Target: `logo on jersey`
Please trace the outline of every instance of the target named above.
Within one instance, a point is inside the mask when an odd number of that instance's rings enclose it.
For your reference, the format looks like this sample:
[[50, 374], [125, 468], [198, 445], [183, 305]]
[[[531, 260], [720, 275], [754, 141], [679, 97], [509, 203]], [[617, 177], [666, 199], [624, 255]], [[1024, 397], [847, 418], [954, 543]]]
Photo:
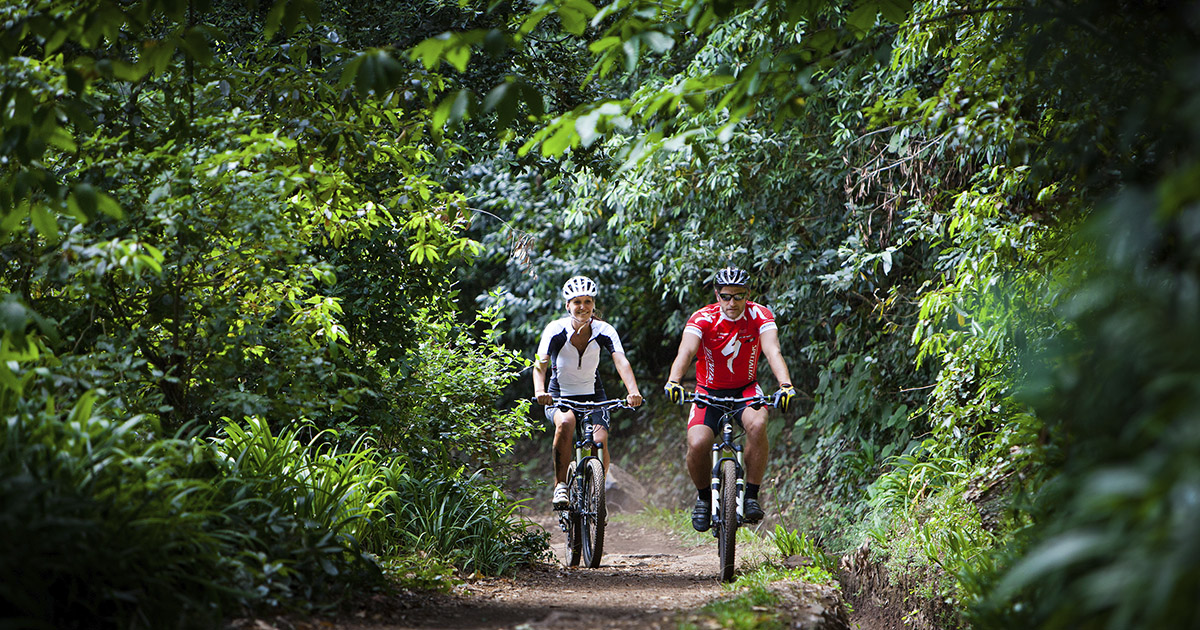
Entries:
[[727, 364], [727, 369], [731, 374], [734, 370], [733, 365], [734, 361], [741, 349], [742, 343], [738, 336], [734, 334], [721, 350], [721, 355], [728, 357]]

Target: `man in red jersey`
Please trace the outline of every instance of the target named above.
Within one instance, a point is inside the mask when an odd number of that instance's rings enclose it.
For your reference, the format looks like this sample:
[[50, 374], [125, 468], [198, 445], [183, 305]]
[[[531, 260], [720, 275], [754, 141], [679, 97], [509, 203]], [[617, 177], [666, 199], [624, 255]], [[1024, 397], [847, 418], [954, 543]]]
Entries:
[[[780, 409], [786, 413], [795, 395], [787, 366], [781, 352], [773, 313], [767, 308], [748, 299], [749, 273], [736, 267], [727, 267], [715, 273], [714, 288], [718, 301], [695, 312], [688, 320], [664, 390], [673, 403], [682, 404], [685, 393], [680, 381], [695, 357], [697, 391], [720, 397], [749, 397], [763, 393], [757, 382], [757, 370], [760, 354], [765, 357], [780, 385], [778, 400]], [[692, 515], [693, 528], [702, 532], [710, 528], [711, 494], [711, 450], [722, 411], [711, 407], [700, 408], [693, 404], [688, 424], [686, 464], [689, 474], [697, 489], [697, 498]], [[740, 422], [746, 432], [745, 460], [746, 476], [743, 516], [746, 522], [758, 522], [765, 515], [758, 501], [758, 492], [764, 476], [769, 450], [767, 431], [767, 408], [744, 407], [740, 412]]]

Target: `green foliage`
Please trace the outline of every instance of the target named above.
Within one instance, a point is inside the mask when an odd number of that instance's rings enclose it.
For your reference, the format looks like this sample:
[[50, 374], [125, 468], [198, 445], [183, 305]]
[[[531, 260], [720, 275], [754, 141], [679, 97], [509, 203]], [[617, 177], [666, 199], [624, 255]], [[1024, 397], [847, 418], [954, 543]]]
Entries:
[[[381, 24], [365, 5], [354, 9], [288, 0], [249, 13], [237, 3], [130, 3], [102, 0], [81, 5], [11, 4], [1, 7], [0, 73], [6, 112], [0, 122], [0, 416], [5, 420], [3, 600], [35, 626], [209, 627], [240, 606], [325, 607], [364, 580], [379, 579], [375, 554], [406, 552], [389, 507], [402, 471], [418, 468], [412, 483], [433, 483], [468, 460], [491, 462], [530, 428], [520, 411], [495, 412], [493, 396], [514, 378], [521, 362], [492, 342], [486, 321], [482, 338], [456, 325], [454, 309], [429, 310], [447, 292], [449, 267], [478, 253], [477, 243], [463, 235], [466, 208], [462, 196], [441, 186], [435, 163], [459, 147], [427, 131], [443, 78], [396, 61], [385, 48], [424, 36], [406, 14], [434, 8], [398, 5]], [[464, 502], [495, 536], [471, 542], [480, 553], [428, 558], [431, 567], [470, 562], [472, 570], [499, 570], [542, 551], [537, 538], [509, 532], [512, 503], [494, 493]], [[419, 418], [401, 449], [395, 418]], [[510, 431], [486, 433], [482, 428], [511, 418]], [[398, 448], [384, 456], [374, 439]], [[456, 442], [463, 448], [426, 448]]]
[[395, 530], [395, 546], [399, 551], [446, 559], [462, 571], [494, 575], [507, 573], [518, 567], [550, 558], [548, 535], [534, 524], [517, 516], [520, 503], [506, 500], [498, 489], [486, 482], [479, 471], [470, 476], [438, 477], [415, 477], [404, 473], [391, 480], [394, 493], [388, 500], [388, 525]]
[[371, 468], [345, 467], [347, 458], [361, 462], [365, 455], [309, 457], [289, 436], [276, 439], [266, 434], [235, 431], [239, 438], [211, 444], [191, 438], [160, 439], [145, 417], [116, 421], [110, 415], [119, 409], [111, 399], [90, 391], [67, 409], [44, 408], [39, 414], [9, 416], [2, 448], [4, 510], [3, 597], [10, 620], [51, 627], [210, 627], [238, 606], [317, 606], [375, 571], [355, 549], [353, 528], [371, 497], [346, 488], [370, 486]]
[[421, 324], [422, 334], [408, 361], [396, 375], [395, 385], [387, 390], [394, 410], [392, 417], [380, 427], [383, 444], [404, 453], [406, 457], [440, 474], [453, 474], [460, 463], [486, 467], [496, 466], [507, 459], [516, 440], [528, 437], [536, 426], [530, 417], [528, 400], [498, 410], [493, 403], [527, 363], [519, 354], [486, 341], [495, 336], [500, 321], [497, 308], [479, 311], [476, 324], [483, 330], [481, 339], [455, 324], [451, 315], [442, 309], [422, 309], [417, 319]]
[[[222, 436], [213, 440], [219, 450], [232, 464], [234, 474], [240, 477], [247, 493], [273, 507], [280, 508], [306, 522], [319, 523], [329, 530], [324, 541], [328, 549], [357, 549], [361, 542], [379, 534], [382, 505], [393, 494], [386, 481], [400, 473], [402, 465], [387, 461], [372, 447], [361, 442], [342, 452], [337, 451], [338, 437], [330, 430], [317, 433], [306, 446], [300, 440], [300, 432], [311, 432], [311, 426], [294, 426], [275, 437], [263, 419], [249, 417], [245, 425], [229, 422], [222, 429]], [[322, 569], [337, 576], [337, 568], [322, 560]]]
[[[91, 393], [60, 414], [51, 406], [35, 416], [8, 416], [2, 448], [3, 480], [0, 487], [5, 507], [0, 522], [4, 543], [0, 563], [1, 596], [8, 620], [29, 627], [160, 627], [174, 624], [180, 613], [195, 617], [195, 626], [211, 625], [221, 609], [253, 595], [240, 587], [251, 586], [255, 575], [265, 578], [270, 568], [251, 554], [239, 556], [225, 543], [243, 535], [224, 520], [220, 505], [206, 505], [212, 491], [202, 479], [176, 476], [175, 468], [214, 466], [214, 457], [203, 445], [172, 441], [144, 442], [147, 424], [142, 418], [119, 423], [105, 416], [112, 406]], [[248, 584], [229, 583], [228, 576], [238, 571]]]
[[870, 488], [871, 519], [867, 521], [872, 553], [884, 566], [891, 582], [897, 585], [908, 585], [911, 594], [924, 599], [945, 601], [960, 609], [984, 595], [967, 576], [990, 565], [998, 540], [997, 533], [983, 525], [978, 490], [971, 489], [987, 477], [971, 469], [968, 461], [954, 454], [956, 448], [931, 438], [922, 446], [923, 450], [897, 458]]
[[788, 530], [778, 523], [770, 536], [778, 552], [782, 558], [798, 557], [806, 560], [814, 567], [832, 576], [837, 568], [835, 560], [813, 540], [805, 533], [799, 533], [795, 530]]
[[381, 568], [388, 577], [396, 583], [410, 589], [425, 591], [448, 592], [462, 581], [455, 577], [456, 569], [448, 560], [441, 557], [413, 554], [392, 556], [380, 560]]
[[730, 630], [746, 630], [757, 629], [780, 630], [788, 627], [788, 623], [771, 610], [780, 602], [779, 596], [760, 583], [752, 583], [739, 587], [741, 579], [730, 587], [740, 590], [735, 596], [719, 599], [709, 603], [702, 607], [695, 616], [702, 622], [697, 623], [692, 620], [686, 620], [680, 623], [680, 629], [689, 629], [703, 627], [715, 627]]
[[[1018, 538], [1004, 568], [982, 573], [981, 578], [992, 585], [991, 597], [978, 610], [978, 627], [1011, 627], [1017, 623], [1043, 627], [1190, 627], [1197, 623], [1191, 593], [1198, 579], [1194, 530], [1197, 449], [1195, 401], [1197, 328], [1195, 295], [1197, 242], [1195, 192], [1187, 194], [1191, 201], [1172, 209], [1162, 206], [1163, 196], [1130, 191], [1116, 200], [1087, 232], [1097, 246], [1094, 267], [1076, 286], [1064, 312], [1078, 327], [1075, 335], [1061, 337], [1054, 354], [1062, 368], [1042, 373], [1031, 389], [1043, 418], [1068, 435], [1059, 474], [1033, 498], [1032, 525]], [[1174, 174], [1186, 178], [1186, 167]]]

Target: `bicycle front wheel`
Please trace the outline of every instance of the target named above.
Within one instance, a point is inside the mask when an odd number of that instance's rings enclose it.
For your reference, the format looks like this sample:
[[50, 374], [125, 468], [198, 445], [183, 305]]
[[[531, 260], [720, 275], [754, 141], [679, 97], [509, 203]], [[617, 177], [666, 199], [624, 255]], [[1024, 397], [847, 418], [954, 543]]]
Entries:
[[725, 582], [732, 581], [735, 568], [736, 536], [738, 527], [737, 500], [737, 488], [736, 467], [734, 461], [727, 459], [721, 462], [719, 470], [720, 496], [720, 507], [718, 539], [718, 547], [720, 566], [720, 581]]
[[569, 506], [566, 512], [567, 525], [566, 529], [567, 549], [567, 562], [570, 567], [579, 566], [582, 548], [581, 505], [582, 501], [579, 490], [579, 485], [576, 477], [577, 473], [576, 462], [571, 461], [568, 468], [567, 481], [569, 492]]
[[583, 479], [583, 508], [581, 516], [581, 527], [583, 535], [583, 558], [585, 566], [589, 568], [598, 568], [603, 554], [604, 534], [606, 520], [605, 477], [603, 467], [598, 459], [590, 459], [582, 471]]

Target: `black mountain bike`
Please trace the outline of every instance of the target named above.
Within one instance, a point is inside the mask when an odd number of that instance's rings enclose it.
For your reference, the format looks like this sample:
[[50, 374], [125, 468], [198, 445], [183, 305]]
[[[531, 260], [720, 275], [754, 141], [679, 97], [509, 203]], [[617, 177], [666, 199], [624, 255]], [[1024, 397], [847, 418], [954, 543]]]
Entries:
[[723, 398], [698, 392], [685, 396], [684, 402], [691, 402], [702, 408], [709, 406], [725, 411], [719, 421], [718, 433], [712, 448], [712, 458], [713, 462], [711, 488], [712, 493], [711, 530], [717, 539], [721, 581], [728, 582], [734, 578], [737, 530], [743, 520], [744, 485], [743, 447], [738, 441], [745, 433], [739, 421], [735, 423], [735, 416], [745, 402], [752, 408], [775, 407], [775, 400], [762, 395], [742, 398]]
[[600, 455], [601, 445], [593, 440], [590, 413], [602, 409], [619, 408], [634, 409], [622, 399], [616, 399], [593, 403], [555, 399], [551, 406], [568, 408], [576, 412], [575, 457], [568, 467], [569, 508], [559, 512], [559, 523], [567, 538], [567, 557], [569, 566], [578, 566], [582, 557], [584, 567], [598, 568], [603, 554], [604, 534], [607, 517], [605, 493], [605, 475]]

